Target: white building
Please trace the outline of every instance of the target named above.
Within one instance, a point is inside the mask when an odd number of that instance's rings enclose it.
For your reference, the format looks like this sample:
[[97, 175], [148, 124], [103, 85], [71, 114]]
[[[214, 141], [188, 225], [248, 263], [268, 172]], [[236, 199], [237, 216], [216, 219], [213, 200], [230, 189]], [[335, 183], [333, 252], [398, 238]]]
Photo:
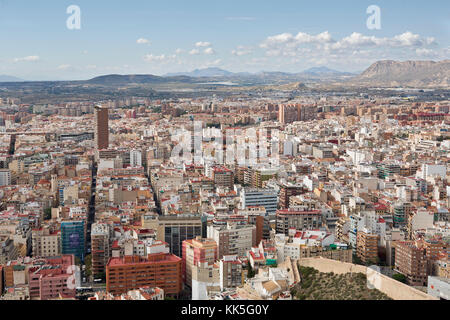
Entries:
[[244, 188], [241, 193], [241, 209], [245, 209], [249, 207], [257, 207], [261, 206], [265, 208], [267, 215], [272, 215], [276, 214], [278, 203], [278, 199], [277, 192], [272, 189], [262, 189], [248, 188]]
[[11, 174], [10, 170], [6, 169], [1, 169], [0, 172], [0, 186], [4, 186], [11, 185]]
[[422, 176], [421, 178], [425, 180], [429, 177], [434, 176], [439, 176], [443, 179], [447, 178], [446, 177], [446, 166], [444, 165], [438, 165], [424, 164], [423, 163], [421, 173], [422, 171]]
[[137, 150], [133, 150], [131, 151], [130, 152], [130, 163], [131, 167], [142, 167], [142, 152]]

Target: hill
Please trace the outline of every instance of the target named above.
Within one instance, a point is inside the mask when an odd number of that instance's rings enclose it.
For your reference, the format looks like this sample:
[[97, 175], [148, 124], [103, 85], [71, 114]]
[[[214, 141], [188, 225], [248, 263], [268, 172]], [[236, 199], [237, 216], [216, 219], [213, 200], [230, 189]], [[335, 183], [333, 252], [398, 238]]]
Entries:
[[6, 75], [0, 75], [0, 82], [24, 82], [25, 80], [12, 76]]
[[367, 280], [366, 275], [362, 273], [354, 274], [345, 274], [337, 275], [333, 273], [322, 273], [315, 269], [310, 267], [304, 267], [300, 266], [299, 270], [301, 281], [291, 292], [296, 299], [301, 300], [393, 300], [377, 289], [371, 289], [367, 288]]
[[401, 62], [389, 60], [377, 62], [373, 64], [359, 76], [354, 79], [353, 82], [368, 85], [375, 85], [385, 87], [401, 86], [416, 87], [446, 87], [450, 86], [450, 60], [446, 60], [437, 62], [433, 61], [409, 61]]

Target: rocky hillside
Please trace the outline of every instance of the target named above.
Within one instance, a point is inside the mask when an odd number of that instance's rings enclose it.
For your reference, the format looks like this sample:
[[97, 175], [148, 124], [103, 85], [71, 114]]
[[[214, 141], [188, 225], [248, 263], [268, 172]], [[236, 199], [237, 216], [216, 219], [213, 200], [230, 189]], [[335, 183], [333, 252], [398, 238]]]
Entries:
[[373, 85], [384, 87], [406, 86], [409, 87], [450, 87], [450, 60], [446, 60], [437, 62], [433, 61], [410, 61], [400, 62], [387, 60], [376, 62], [360, 75], [353, 80], [354, 84]]

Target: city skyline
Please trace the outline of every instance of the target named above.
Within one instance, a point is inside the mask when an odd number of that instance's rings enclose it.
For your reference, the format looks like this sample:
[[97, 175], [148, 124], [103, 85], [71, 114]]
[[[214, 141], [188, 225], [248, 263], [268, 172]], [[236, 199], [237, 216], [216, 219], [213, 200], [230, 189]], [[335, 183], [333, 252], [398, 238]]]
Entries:
[[[72, 301], [76, 303], [151, 301], [152, 310], [164, 311], [165, 318], [219, 318], [234, 315], [274, 319], [293, 307], [295, 317], [303, 316], [305, 301], [320, 301], [321, 309], [312, 303], [313, 312], [338, 311], [326, 301], [385, 301], [392, 300], [437, 301], [450, 299], [450, 36], [449, 3], [404, 2], [383, 0], [311, 1], [300, 0], [246, 1], [67, 0], [51, 1], [0, 0], [0, 119], [0, 304], [7, 305], [11, 301]], [[354, 311], [354, 303], [342, 312]]]
[[[449, 4], [440, 2], [438, 6], [424, 5], [417, 1], [410, 2], [409, 6], [383, 1], [364, 1], [340, 3], [325, 1], [311, 4], [300, 1], [281, 1], [275, 6], [269, 3], [229, 1], [225, 4], [214, 4], [203, 1], [188, 4], [177, 0], [164, 3], [136, 1], [125, 8], [116, 2], [61, 1], [57, 4], [46, 2], [37, 4], [20, 1], [1, 1], [0, 6], [0, 27], [9, 31], [0, 36], [3, 43], [14, 43], [5, 47], [0, 57], [0, 74], [12, 76], [27, 80], [83, 80], [106, 74], [149, 74], [162, 75], [175, 72], [185, 72], [208, 67], [217, 67], [234, 72], [258, 72], [263, 71], [300, 72], [311, 67], [324, 66], [341, 71], [361, 72], [378, 60], [444, 60], [450, 58], [449, 41], [450, 23], [447, 15]], [[381, 29], [369, 30], [366, 22], [371, 15], [366, 10], [372, 5], [377, 5], [381, 11]], [[68, 30], [67, 21], [71, 15], [66, 11], [72, 4], [80, 8], [80, 29]]]

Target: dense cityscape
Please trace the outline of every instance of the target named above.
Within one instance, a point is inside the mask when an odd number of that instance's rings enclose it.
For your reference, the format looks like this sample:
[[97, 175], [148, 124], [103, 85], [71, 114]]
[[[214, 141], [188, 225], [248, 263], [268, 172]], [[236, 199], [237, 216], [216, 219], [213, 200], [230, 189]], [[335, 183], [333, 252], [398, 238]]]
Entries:
[[[222, 4], [177, 2], [175, 11], [168, 3], [145, 2], [122, 5], [79, 0], [79, 4], [29, 4], [35, 16], [17, 16], [21, 6], [14, 2], [0, 3], [0, 24], [11, 33], [0, 35], [5, 47], [0, 59], [0, 305], [19, 301], [70, 301], [90, 305], [122, 301], [151, 300], [154, 307], [165, 305], [166, 318], [194, 316], [214, 318], [220, 315], [273, 316], [284, 313], [286, 304], [300, 309], [314, 301], [354, 301], [394, 300], [435, 301], [450, 300], [450, 51], [447, 5], [437, 11], [417, 1], [408, 8], [391, 3], [349, 5], [327, 0], [329, 10], [317, 2], [303, 8], [299, 1], [279, 0], [287, 6], [274, 9], [266, 3], [231, 1]], [[314, 311], [324, 312], [329, 309], [314, 304]], [[135, 309], [122, 309], [131, 316]], [[333, 19], [324, 13], [331, 9]]]
[[348, 282], [349, 292], [340, 294], [342, 299], [372, 298], [377, 299], [425, 299], [442, 298], [449, 286], [449, 193], [447, 168], [449, 147], [449, 101], [414, 102], [414, 98], [356, 97], [349, 96], [299, 97], [293, 100], [271, 97], [256, 99], [243, 95], [239, 97], [156, 100], [133, 98], [122, 100], [52, 105], [23, 105], [11, 99], [2, 100], [2, 152], [0, 177], [2, 204], [0, 215], [2, 299], [85, 299], [94, 300], [135, 299], [252, 299], [322, 299], [338, 297], [336, 289], [305, 286], [302, 280], [310, 267], [319, 270], [322, 277], [344, 275], [351, 264], [363, 277], [367, 277], [367, 266], [376, 266], [382, 286], [372, 292]]

